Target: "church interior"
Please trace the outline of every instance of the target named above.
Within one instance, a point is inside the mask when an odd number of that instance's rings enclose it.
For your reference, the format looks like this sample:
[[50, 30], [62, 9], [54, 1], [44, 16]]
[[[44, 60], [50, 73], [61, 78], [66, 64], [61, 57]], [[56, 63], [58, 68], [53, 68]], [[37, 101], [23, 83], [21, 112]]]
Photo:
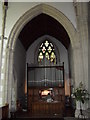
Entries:
[[[89, 57], [90, 55], [89, 51], [90, 39], [90, 12], [89, 14], [90, 8], [90, 2], [78, 2], [78, 0], [72, 0], [72, 2], [16, 2], [12, 2], [8, 0], [3, 0], [5, 1], [0, 2], [0, 116], [0, 120], [14, 119], [18, 120], [23, 119], [48, 119], [71, 120], [75, 120], [79, 119], [90, 120], [90, 102], [89, 98], [90, 92], [90, 74], [89, 76], [90, 67], [89, 69], [90, 63]], [[73, 98], [73, 94], [77, 91], [74, 90], [83, 90], [80, 88], [84, 85], [83, 89], [84, 95], [83, 94], [80, 99], [80, 93], [78, 99], [76, 98], [77, 93]], [[79, 87], [81, 82], [81, 87]], [[85, 93], [86, 90], [87, 96]]]

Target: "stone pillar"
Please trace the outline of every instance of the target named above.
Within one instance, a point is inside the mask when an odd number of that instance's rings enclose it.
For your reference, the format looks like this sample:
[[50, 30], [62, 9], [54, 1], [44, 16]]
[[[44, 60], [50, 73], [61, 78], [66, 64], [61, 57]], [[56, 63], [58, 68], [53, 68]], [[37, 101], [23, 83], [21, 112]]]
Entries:
[[73, 48], [73, 57], [74, 71], [74, 80], [75, 78], [74, 84], [75, 89], [83, 79], [83, 71], [82, 58], [81, 53], [80, 42], [77, 38], [76, 40], [78, 42], [76, 42], [74, 47]]
[[88, 9], [88, 4], [84, 2], [78, 2], [77, 5], [77, 17], [76, 15], [77, 21], [77, 28], [78, 36], [80, 43], [81, 57], [82, 71], [83, 72], [82, 76], [83, 76], [81, 81], [86, 85], [86, 88], [88, 88], [88, 46], [87, 48], [88, 44], [88, 25], [87, 21], [88, 17], [88, 11], [87, 7]]
[[9, 50], [10, 52], [9, 48], [6, 48], [5, 52], [6, 52], [5, 58], [5, 62], [4, 67], [5, 68], [4, 71], [4, 80], [3, 85], [4, 85], [3, 98], [3, 104], [8, 103], [7, 97], [9, 96], [6, 94], [8, 94], [7, 90], [8, 86], [8, 71], [10, 70], [8, 70], [9, 58], [8, 60], [9, 56]]
[[[13, 89], [13, 58], [14, 50], [9, 48], [7, 48], [7, 53], [6, 57], [7, 55], [6, 60], [6, 68], [5, 77], [6, 83], [5, 81], [5, 86], [6, 90], [5, 88], [4, 98], [5, 96], [4, 101], [6, 101], [8, 104], [9, 102], [9, 115], [10, 117], [10, 112], [12, 109], [12, 97], [13, 91], [12, 93]], [[14, 107], [15, 107], [15, 106], [14, 105]]]
[[[77, 28], [78, 42], [79, 40], [78, 44], [78, 48], [74, 49], [75, 53], [74, 51], [74, 57], [76, 57], [75, 60], [74, 66], [75, 66], [75, 70], [78, 70], [76, 71], [75, 72], [75, 82], [76, 88], [79, 84], [81, 80], [82, 82], [85, 86], [86, 89], [88, 89], [88, 21], [87, 23], [88, 17], [88, 3], [82, 2], [78, 2], [75, 4], [76, 16], [77, 24]], [[77, 117], [79, 112], [77, 107], [76, 105], [76, 109], [75, 116]], [[88, 107], [88, 106], [84, 109], [86, 110]], [[75, 65], [78, 64], [80, 66]]]
[[[90, 1], [88, 4], [88, 38], [89, 36], [88, 43], [88, 67], [89, 65], [88, 72], [88, 89], [90, 94], [90, 86], [89, 88], [90, 84]], [[89, 101], [89, 112], [90, 110], [90, 99]]]

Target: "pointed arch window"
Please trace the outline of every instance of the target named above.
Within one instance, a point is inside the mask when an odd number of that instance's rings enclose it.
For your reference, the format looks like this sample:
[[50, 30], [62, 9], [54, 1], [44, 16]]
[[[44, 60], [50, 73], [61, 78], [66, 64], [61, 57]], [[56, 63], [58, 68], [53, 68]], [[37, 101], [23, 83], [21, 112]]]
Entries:
[[39, 48], [38, 57], [38, 61], [39, 63], [43, 61], [45, 59], [46, 59], [50, 62], [54, 64], [56, 64], [56, 56], [54, 46], [49, 40], [46, 40], [42, 43], [41, 44]]

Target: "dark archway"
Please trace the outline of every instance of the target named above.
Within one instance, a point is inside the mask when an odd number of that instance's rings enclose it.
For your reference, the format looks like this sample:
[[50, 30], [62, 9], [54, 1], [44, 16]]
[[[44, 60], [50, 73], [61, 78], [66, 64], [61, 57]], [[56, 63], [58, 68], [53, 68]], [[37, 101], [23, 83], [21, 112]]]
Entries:
[[19, 35], [19, 38], [26, 50], [27, 50], [30, 45], [38, 38], [44, 35], [49, 35], [54, 37], [60, 41], [65, 47], [67, 49], [68, 49], [70, 42], [69, 36], [68, 35], [66, 31], [62, 25], [56, 20], [50, 16], [42, 13], [42, 14], [39, 15], [34, 18], [26, 24], [22, 30]]
[[[34, 43], [33, 42], [42, 36], [47, 35], [49, 35], [55, 38], [61, 42], [63, 44], [66, 49], [68, 49], [70, 44], [70, 40], [68, 35], [65, 29], [57, 20], [50, 16], [46, 14], [42, 13], [38, 15], [28, 22], [22, 29], [18, 37], [21, 42], [23, 45], [26, 51], [27, 51], [30, 45]], [[61, 91], [63, 91], [63, 96], [64, 94], [64, 89], [62, 90], [61, 88]], [[38, 89], [35, 90], [38, 92]], [[33, 98], [35, 97], [32, 97], [33, 101], [34, 100]], [[31, 90], [30, 88], [28, 91]], [[30, 99], [29, 101], [31, 102]], [[29, 107], [31, 107], [30, 105]], [[29, 92], [28, 93], [29, 95]], [[33, 110], [33, 107], [32, 108]], [[43, 112], [43, 109], [42, 110]]]
[[[28, 37], [28, 35], [23, 32], [23, 33], [22, 35], [22, 31], [26, 29], [23, 28], [26, 28], [27, 24], [29, 24], [30, 21], [33, 21], [33, 19], [38, 17], [38, 16], [42, 14], [40, 13], [44, 14], [50, 18], [54, 19], [54, 21], [52, 25], [49, 21], [50, 27], [51, 30], [52, 28], [56, 27], [52, 33], [51, 31], [52, 34], [49, 35], [53, 36], [61, 41], [62, 40], [64, 40], [63, 45], [65, 46], [64, 43], [65, 42], [65, 43], [69, 40], [69, 44], [71, 41], [71, 45], [74, 46], [75, 37], [73, 36], [75, 36], [75, 32], [76, 32], [74, 27], [68, 18], [62, 13], [56, 9], [51, 6], [44, 4], [40, 4], [29, 10], [22, 16], [20, 18], [16, 23], [12, 29], [12, 30], [9, 36], [7, 48], [8, 48], [7, 53], [8, 54], [7, 59], [7, 71], [6, 72], [7, 76], [6, 80], [10, 82], [10, 84], [8, 88], [11, 88], [8, 91], [9, 91], [8, 98], [9, 107], [11, 108], [12, 107], [11, 103], [12, 99], [11, 98], [12, 94], [11, 89], [12, 87], [13, 89], [14, 84], [12, 85], [13, 80], [13, 76], [12, 72], [9, 72], [10, 71], [13, 71], [14, 67], [13, 65], [14, 61], [14, 52], [16, 44], [16, 42], [18, 39], [19, 38], [20, 40], [25, 42], [26, 44], [26, 40]], [[58, 36], [60, 36], [54, 33], [56, 31], [58, 32], [55, 33], [59, 33], [60, 32], [62, 36], [64, 36], [63, 32], [58, 31], [60, 30], [57, 31], [58, 28], [58, 25], [64, 26], [63, 29], [67, 37], [68, 38], [70, 37], [70, 39], [65, 40], [67, 38], [65, 37], [64, 37], [65, 39], [60, 39], [63, 37], [58, 38], [56, 37]], [[22, 43], [27, 51], [27, 48], [28, 50], [29, 45], [33, 43], [36, 39], [34, 39], [36, 38], [32, 39], [31, 40], [29, 36], [29, 43], [27, 47], [25, 47], [25, 43], [24, 45], [22, 41]], [[32, 31], [28, 33], [31, 33], [29, 34], [33, 36], [32, 33], [36, 33], [37, 32], [32, 32]], [[68, 50], [69, 45], [68, 43], [68, 46], [66, 47]], [[57, 25], [54, 23], [56, 20], [57, 24]], [[43, 32], [44, 35], [47, 33]], [[50, 31], [49, 30], [48, 35], [50, 32]], [[61, 29], [62, 27], [59, 26]], [[36, 29], [33, 30], [36, 31]], [[38, 35], [42, 36], [39, 34], [38, 34]], [[21, 35], [22, 37], [19, 36]], [[26, 35], [26, 37], [24, 36]], [[67, 36], [69, 35], [69, 37]], [[9, 70], [8, 72], [8, 68]], [[42, 27], [43, 29], [43, 26]], [[54, 27], [51, 27], [52, 26]], [[38, 36], [37, 37], [38, 39]]]

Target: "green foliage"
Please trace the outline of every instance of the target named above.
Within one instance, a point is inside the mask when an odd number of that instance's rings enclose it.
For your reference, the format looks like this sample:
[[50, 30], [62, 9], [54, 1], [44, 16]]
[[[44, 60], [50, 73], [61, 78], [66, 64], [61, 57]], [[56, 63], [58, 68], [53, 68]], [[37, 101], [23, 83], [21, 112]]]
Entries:
[[85, 101], [89, 100], [89, 93], [88, 92], [84, 87], [82, 83], [83, 82], [80, 82], [79, 87], [75, 89], [72, 95], [73, 97], [74, 98], [78, 101], [82, 102], [84, 105]]

